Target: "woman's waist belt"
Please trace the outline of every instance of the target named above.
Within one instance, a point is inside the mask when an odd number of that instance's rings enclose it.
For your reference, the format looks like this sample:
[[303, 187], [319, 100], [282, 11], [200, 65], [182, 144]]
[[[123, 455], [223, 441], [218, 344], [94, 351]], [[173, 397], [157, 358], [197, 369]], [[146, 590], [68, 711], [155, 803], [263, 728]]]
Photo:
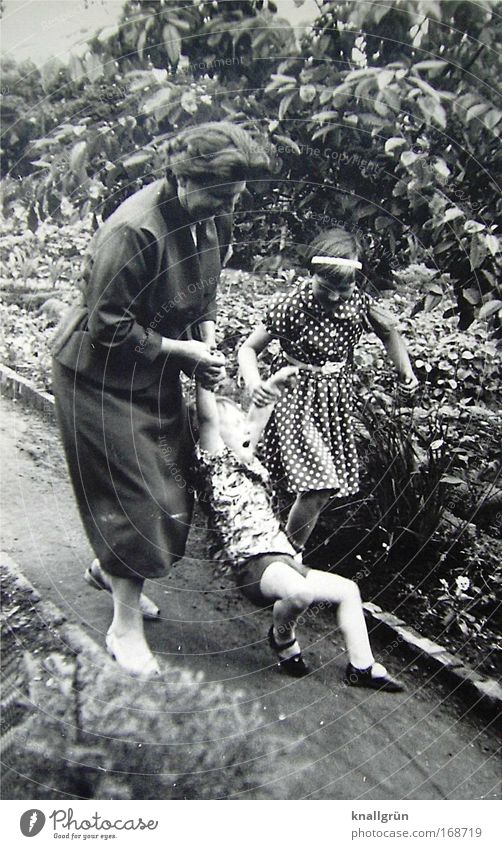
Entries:
[[321, 366], [304, 363], [289, 355], [285, 352], [283, 352], [285, 359], [292, 365], [304, 370], [325, 376], [337, 375], [341, 373], [348, 363], [347, 359], [340, 361], [329, 361]]

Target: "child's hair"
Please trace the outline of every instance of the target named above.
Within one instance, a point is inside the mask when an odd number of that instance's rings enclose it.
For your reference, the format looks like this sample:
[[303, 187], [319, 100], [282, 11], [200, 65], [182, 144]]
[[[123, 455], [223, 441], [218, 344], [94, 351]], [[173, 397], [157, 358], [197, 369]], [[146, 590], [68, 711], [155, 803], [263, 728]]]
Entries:
[[322, 274], [331, 275], [344, 279], [352, 279], [354, 275], [354, 269], [349, 267], [312, 265], [312, 257], [319, 256], [336, 257], [351, 260], [359, 260], [360, 246], [356, 236], [340, 227], [321, 232], [308, 246], [306, 254], [306, 259], [311, 271], [319, 272], [322, 268]]

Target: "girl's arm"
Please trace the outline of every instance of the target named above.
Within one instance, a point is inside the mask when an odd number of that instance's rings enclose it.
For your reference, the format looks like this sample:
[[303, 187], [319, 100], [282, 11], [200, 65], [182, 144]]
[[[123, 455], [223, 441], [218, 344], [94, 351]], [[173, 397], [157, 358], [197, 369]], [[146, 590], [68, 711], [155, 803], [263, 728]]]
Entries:
[[254, 451], [266, 426], [271, 416], [276, 402], [286, 388], [290, 388], [294, 382], [295, 378], [298, 373], [298, 368], [292, 367], [284, 367], [279, 370], [264, 385], [267, 391], [273, 394], [274, 401], [266, 405], [258, 406], [253, 399], [247, 415], [247, 420], [249, 427], [251, 444]]
[[260, 324], [243, 343], [238, 352], [238, 360], [241, 374], [254, 404], [258, 407], [263, 407], [275, 402], [277, 396], [261, 379], [258, 367], [258, 356], [268, 345], [273, 337], [266, 329], [264, 325]]
[[199, 443], [202, 450], [206, 451], [210, 454], [215, 454], [219, 452], [224, 445], [219, 433], [219, 419], [216, 399], [213, 393], [202, 386], [200, 382], [196, 382], [196, 398], [197, 414], [199, 430]]
[[373, 312], [370, 307], [368, 317], [371, 327], [382, 342], [389, 358], [396, 368], [398, 372], [401, 384], [407, 391], [413, 391], [419, 383], [413, 371], [405, 342], [391, 316], [388, 321], [384, 312], [378, 309]]

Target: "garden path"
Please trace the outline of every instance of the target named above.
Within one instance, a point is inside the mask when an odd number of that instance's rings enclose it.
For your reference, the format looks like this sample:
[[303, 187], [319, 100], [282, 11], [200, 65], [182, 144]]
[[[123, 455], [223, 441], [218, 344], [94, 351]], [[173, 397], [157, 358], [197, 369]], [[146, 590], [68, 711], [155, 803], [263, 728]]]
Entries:
[[[500, 784], [495, 741], [480, 719], [463, 715], [462, 706], [453, 702], [430, 676], [392, 655], [384, 658], [387, 665], [407, 682], [408, 692], [399, 696], [345, 688], [341, 682], [346, 659], [331, 615], [312, 616], [300, 632], [313, 673], [301, 681], [286, 678], [276, 669], [266, 644], [267, 615], [242, 599], [227, 580], [215, 578], [204, 559], [200, 516], [189, 539], [188, 554], [166, 579], [148, 583], [147, 591], [161, 607], [162, 621], [147, 624], [149, 642], [163, 664], [173, 671], [187, 668], [242, 694], [242, 702], [260, 701], [265, 725], [278, 725], [290, 744], [290, 772], [301, 776], [305, 799], [499, 799]], [[80, 524], [54, 426], [12, 402], [4, 401], [0, 429], [3, 459], [3, 548], [13, 557], [44, 599], [51, 601], [101, 645], [110, 619], [110, 598], [93, 590], [82, 579], [92, 555]], [[386, 653], [386, 646], [375, 644], [376, 653]], [[274, 778], [287, 784], [284, 774]]]

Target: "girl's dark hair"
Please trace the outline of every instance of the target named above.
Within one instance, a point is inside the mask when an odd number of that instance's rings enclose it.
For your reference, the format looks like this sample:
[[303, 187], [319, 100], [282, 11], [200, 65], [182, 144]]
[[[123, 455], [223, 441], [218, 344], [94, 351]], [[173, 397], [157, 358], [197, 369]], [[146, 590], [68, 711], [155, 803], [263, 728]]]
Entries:
[[355, 235], [340, 227], [321, 232], [309, 245], [306, 252], [306, 259], [311, 271], [320, 271], [324, 274], [334, 274], [338, 277], [343, 277], [353, 278], [355, 269], [333, 266], [311, 265], [313, 256], [327, 256], [355, 260], [359, 258], [361, 247]]

